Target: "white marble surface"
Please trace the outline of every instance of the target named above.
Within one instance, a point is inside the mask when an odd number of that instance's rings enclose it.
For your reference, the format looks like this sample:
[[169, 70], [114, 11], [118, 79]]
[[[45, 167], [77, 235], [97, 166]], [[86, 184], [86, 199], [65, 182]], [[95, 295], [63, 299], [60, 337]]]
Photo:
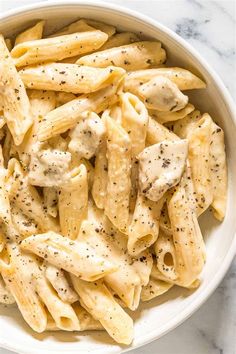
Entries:
[[[105, 1], [129, 7], [154, 18], [178, 33], [196, 48], [218, 73], [231, 93], [236, 100], [236, 1], [177, 0], [173, 1], [167, 0], [105, 0]], [[236, 260], [235, 260], [223, 281], [215, 292], [201, 308], [190, 319], [173, 331], [162, 338], [144, 347], [131, 351], [131, 354], [236, 354]], [[19, 6], [37, 2], [33, 0], [0, 0], [0, 12]], [[0, 354], [12, 354], [8, 351], [0, 349]]]

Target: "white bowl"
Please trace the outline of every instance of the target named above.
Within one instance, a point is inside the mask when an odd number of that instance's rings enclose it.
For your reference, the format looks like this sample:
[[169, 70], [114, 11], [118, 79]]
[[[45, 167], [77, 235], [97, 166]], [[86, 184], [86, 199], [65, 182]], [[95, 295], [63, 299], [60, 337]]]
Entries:
[[145, 344], [160, 337], [180, 324], [198, 309], [212, 293], [219, 284], [228, 269], [235, 254], [236, 246], [236, 215], [235, 211], [236, 203], [236, 129], [235, 124], [236, 118], [234, 104], [222, 82], [217, 75], [191, 46], [173, 32], [159, 23], [147, 17], [133, 11], [104, 3], [85, 1], [64, 1], [40, 3], [11, 11], [0, 16], [0, 32], [8, 36], [25, 28], [39, 18], [50, 20], [47, 29], [58, 28], [80, 17], [84, 17], [96, 19], [115, 25], [121, 30], [127, 30], [137, 32], [160, 40], [166, 48], [170, 64], [190, 69], [204, 78], [207, 84], [207, 89], [191, 92], [191, 101], [204, 112], [209, 112], [225, 131], [228, 161], [229, 179], [228, 203], [226, 217], [223, 223], [219, 224], [208, 214], [201, 219], [201, 224], [207, 245], [207, 262], [201, 277], [202, 285], [193, 293], [179, 288], [174, 289], [153, 301], [143, 304], [133, 316], [135, 320], [135, 337], [132, 345], [128, 347], [122, 347], [114, 343], [105, 332], [81, 333], [63, 333], [55, 332], [44, 334], [36, 334], [32, 332], [22, 319], [17, 309], [0, 308], [0, 346], [23, 354], [95, 353], [93, 354], [120, 353]]

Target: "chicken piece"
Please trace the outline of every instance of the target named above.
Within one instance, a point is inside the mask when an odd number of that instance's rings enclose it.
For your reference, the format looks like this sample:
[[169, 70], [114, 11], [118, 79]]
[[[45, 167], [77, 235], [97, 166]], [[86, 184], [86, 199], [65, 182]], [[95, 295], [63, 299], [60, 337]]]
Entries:
[[170, 141], [166, 140], [146, 148], [138, 155], [139, 165], [139, 185], [141, 193], [151, 200], [154, 201], [158, 201], [168, 189], [174, 186], [179, 182], [184, 170], [186, 162], [188, 150], [188, 144], [187, 140]]
[[76, 153], [80, 158], [84, 158], [89, 159], [94, 155], [98, 147], [102, 141], [104, 137], [105, 133], [105, 127], [100, 117], [96, 113], [92, 112], [88, 112], [84, 118], [78, 122], [74, 129], [72, 129], [69, 135], [71, 139], [69, 145], [69, 149], [72, 153]]
[[51, 187], [60, 186], [66, 182], [69, 176], [69, 167], [71, 160], [71, 155], [69, 152], [65, 152], [58, 149], [50, 149], [40, 150], [36, 146], [32, 154], [29, 169], [29, 176], [28, 174], [30, 184], [42, 187]]
[[138, 90], [138, 94], [142, 99], [144, 101], [147, 108], [165, 112], [169, 111], [174, 112], [183, 109], [187, 105], [188, 101], [188, 96], [184, 95], [179, 89], [177, 85], [167, 78], [159, 76], [157, 76], [152, 79], [146, 83], [140, 85]]

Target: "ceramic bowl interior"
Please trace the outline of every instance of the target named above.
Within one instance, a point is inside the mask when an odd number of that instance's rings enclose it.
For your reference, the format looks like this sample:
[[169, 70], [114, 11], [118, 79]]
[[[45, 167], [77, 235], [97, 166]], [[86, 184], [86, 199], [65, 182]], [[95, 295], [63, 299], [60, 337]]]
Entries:
[[207, 261], [201, 277], [203, 284], [194, 292], [175, 287], [166, 294], [140, 306], [139, 310], [130, 315], [135, 319], [135, 339], [130, 347], [122, 347], [114, 343], [105, 332], [77, 333], [54, 332], [43, 334], [36, 334], [32, 332], [22, 319], [16, 307], [10, 308], [0, 307], [0, 345], [4, 347], [20, 353], [34, 354], [85, 353], [119, 353], [144, 344], [165, 334], [189, 317], [210, 295], [219, 283], [226, 272], [233, 258], [235, 251], [235, 239], [236, 223], [235, 219], [236, 193], [236, 133], [233, 103], [228, 93], [216, 74], [209, 68], [207, 63], [183, 40], [167, 28], [148, 18], [129, 10], [122, 9], [113, 5], [81, 1], [63, 1], [59, 2], [47, 2], [11, 12], [2, 16], [0, 23], [0, 30], [5, 36], [10, 36], [26, 28], [39, 19], [47, 19], [47, 33], [81, 17], [97, 19], [116, 26], [121, 31], [127, 30], [135, 32], [145, 37], [160, 40], [167, 51], [169, 65], [180, 66], [191, 70], [204, 79], [207, 84], [207, 90], [197, 90], [188, 93], [191, 101], [203, 112], [209, 112], [217, 123], [224, 129], [226, 138], [229, 176], [229, 184], [227, 214], [223, 223], [217, 223], [209, 213], [201, 217], [201, 224], [207, 247]]

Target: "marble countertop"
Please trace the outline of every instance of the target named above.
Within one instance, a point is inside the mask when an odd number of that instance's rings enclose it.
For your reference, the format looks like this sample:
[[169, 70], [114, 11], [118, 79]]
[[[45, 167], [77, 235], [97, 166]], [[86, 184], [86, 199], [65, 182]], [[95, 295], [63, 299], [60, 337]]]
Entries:
[[[236, 60], [235, 56], [236, 46], [236, 1], [179, 0], [103, 0], [108, 2], [126, 6], [156, 19], [176, 32], [194, 46], [216, 71], [220, 76], [236, 101]], [[219, 287], [203, 306], [189, 319], [176, 329], [160, 339], [139, 349], [134, 350], [129, 353], [132, 354], [236, 354], [236, 259]], [[37, 2], [37, 0], [0, 0], [0, 12], [19, 6]], [[12, 354], [8, 350], [0, 349], [0, 354]]]

